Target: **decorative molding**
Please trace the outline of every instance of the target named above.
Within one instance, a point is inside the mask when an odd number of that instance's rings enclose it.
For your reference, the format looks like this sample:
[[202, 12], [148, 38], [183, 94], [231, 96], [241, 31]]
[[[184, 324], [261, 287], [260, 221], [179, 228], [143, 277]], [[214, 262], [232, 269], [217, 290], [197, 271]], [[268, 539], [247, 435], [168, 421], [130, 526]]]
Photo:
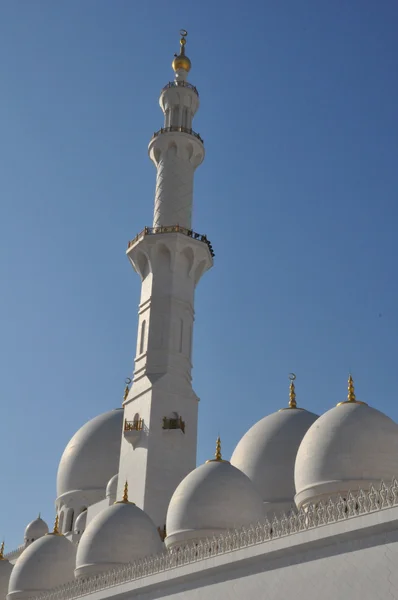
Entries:
[[220, 535], [190, 543], [185, 546], [138, 560], [131, 564], [111, 570], [99, 575], [71, 582], [37, 597], [32, 600], [72, 600], [96, 591], [104, 590], [120, 584], [129, 582], [182, 566], [251, 546], [261, 544], [276, 539], [364, 515], [384, 510], [398, 505], [398, 482], [395, 478], [389, 486], [382, 482], [378, 489], [371, 487], [369, 491], [360, 490], [355, 494], [349, 492], [346, 499], [340, 496], [335, 500], [330, 499], [326, 504], [322, 502], [288, 514], [275, 515], [271, 521], [265, 520], [240, 529], [230, 530]]

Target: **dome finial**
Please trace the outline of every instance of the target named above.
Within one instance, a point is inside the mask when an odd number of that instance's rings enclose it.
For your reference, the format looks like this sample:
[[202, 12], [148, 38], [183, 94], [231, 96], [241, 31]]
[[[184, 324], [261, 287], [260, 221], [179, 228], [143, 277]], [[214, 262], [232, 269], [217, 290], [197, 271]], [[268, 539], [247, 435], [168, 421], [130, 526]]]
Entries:
[[185, 54], [186, 37], [188, 34], [187, 30], [181, 29], [180, 32], [181, 39], [180, 40], [180, 51], [179, 55], [175, 54], [174, 59], [172, 63], [172, 67], [175, 72], [182, 70], [189, 72], [191, 66], [191, 62], [189, 58]]
[[290, 373], [289, 376], [290, 381], [289, 392], [289, 408], [297, 408], [295, 386], [294, 382], [296, 378], [296, 376], [294, 373]]
[[125, 387], [123, 399], [123, 401], [126, 401], [129, 393], [129, 385], [131, 384], [132, 380], [131, 378], [126, 378], [125, 383], [126, 384]]
[[128, 481], [126, 480], [124, 488], [123, 499], [122, 497], [123, 502], [127, 503], [129, 502], [128, 497]]
[[216, 443], [216, 449], [215, 458], [217, 461], [221, 461], [222, 460], [221, 445], [221, 440], [219, 436], [218, 437]]
[[54, 524], [53, 531], [49, 534], [46, 535], [62, 535], [59, 530], [59, 516], [57, 512]]
[[215, 458], [213, 459], [207, 460], [206, 463], [215, 462], [230, 462], [223, 459], [222, 460], [221, 444], [221, 440], [219, 435], [216, 441], [216, 447]]
[[0, 560], [4, 560], [4, 550], [5, 544], [4, 540], [3, 540], [0, 547]]
[[281, 407], [280, 411], [288, 410], [289, 409], [304, 410], [297, 407], [295, 385], [294, 381], [296, 380], [296, 374], [291, 372], [292, 373], [289, 373], [288, 377], [290, 381], [289, 392], [289, 402], [288, 407], [282, 408]]
[[128, 494], [128, 481], [126, 480], [124, 487], [123, 495], [122, 500], [115, 502], [115, 504], [134, 504], [133, 502], [129, 501]]
[[356, 398], [353, 379], [353, 378], [350, 372], [348, 379], [348, 389], [347, 400], [338, 403], [337, 406], [338, 406], [346, 404], [361, 404], [366, 405], [366, 403], [358, 400]]
[[354, 386], [353, 379], [351, 374], [349, 374], [348, 383], [348, 389], [347, 402], [356, 402], [356, 399]]

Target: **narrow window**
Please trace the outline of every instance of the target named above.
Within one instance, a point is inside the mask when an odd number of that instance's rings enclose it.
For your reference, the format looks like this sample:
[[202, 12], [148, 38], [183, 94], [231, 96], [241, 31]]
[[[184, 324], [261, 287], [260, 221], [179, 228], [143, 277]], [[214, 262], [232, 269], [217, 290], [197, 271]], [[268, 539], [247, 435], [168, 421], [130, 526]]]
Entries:
[[182, 353], [183, 349], [183, 320], [181, 317], [180, 322], [180, 333], [179, 348], [179, 352]]
[[141, 355], [144, 351], [145, 338], [146, 328], [146, 320], [143, 320], [143, 321], [141, 325], [140, 347], [139, 352]]

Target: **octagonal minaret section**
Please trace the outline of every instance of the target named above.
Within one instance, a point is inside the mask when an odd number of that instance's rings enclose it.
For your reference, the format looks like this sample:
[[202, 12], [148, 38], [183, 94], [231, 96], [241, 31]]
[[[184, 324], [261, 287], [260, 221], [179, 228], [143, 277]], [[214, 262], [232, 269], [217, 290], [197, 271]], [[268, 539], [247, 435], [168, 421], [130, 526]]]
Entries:
[[153, 226], [179, 225], [186, 228], [191, 228], [192, 214], [194, 171], [202, 162], [205, 154], [203, 142], [199, 134], [194, 132], [192, 128], [193, 119], [199, 107], [199, 95], [196, 87], [187, 82], [187, 76], [191, 66], [190, 59], [185, 55], [186, 32], [182, 31], [183, 36], [180, 41], [180, 55], [176, 55], [172, 64], [175, 72], [175, 79], [164, 87], [160, 96], [159, 103], [164, 115], [164, 127], [155, 133], [149, 145], [149, 155], [157, 169], [154, 215]]
[[198, 399], [192, 387], [192, 350], [195, 288], [202, 275], [213, 265], [213, 249], [206, 236], [195, 232], [192, 228], [193, 181], [195, 169], [204, 159], [204, 141], [192, 129], [192, 121], [199, 105], [198, 91], [186, 80], [191, 64], [185, 53], [186, 32], [182, 31], [179, 54], [173, 60], [174, 80], [164, 87], [160, 95], [160, 105], [164, 114], [164, 127], [154, 134], [149, 144], [149, 155], [157, 169], [153, 227], [147, 226], [128, 244], [127, 256], [142, 281], [141, 294], [138, 313], [138, 331], [133, 381], [124, 401], [124, 418], [119, 475], [119, 496], [127, 480], [133, 493], [135, 503], [149, 514], [158, 527], [164, 528], [168, 504], [174, 491], [183, 478], [196, 467], [196, 456], [198, 413]]

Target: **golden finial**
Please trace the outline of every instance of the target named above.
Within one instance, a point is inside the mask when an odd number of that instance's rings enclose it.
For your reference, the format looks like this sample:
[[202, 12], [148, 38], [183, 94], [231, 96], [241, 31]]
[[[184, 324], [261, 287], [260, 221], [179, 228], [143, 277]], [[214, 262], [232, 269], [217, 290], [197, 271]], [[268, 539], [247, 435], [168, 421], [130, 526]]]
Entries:
[[123, 502], [128, 503], [128, 481], [126, 480], [124, 488], [123, 498]]
[[56, 535], [59, 535], [59, 518], [58, 514], [57, 514], [55, 519], [53, 531], [52, 533]]
[[230, 462], [222, 459], [221, 446], [221, 440], [219, 436], [216, 441], [216, 447], [215, 458], [210, 460], [206, 461], [206, 463], [215, 462]]
[[296, 397], [294, 380], [296, 379], [296, 375], [292, 373], [289, 378], [290, 379], [289, 394], [289, 408], [297, 408]]
[[351, 374], [349, 374], [348, 383], [348, 389], [347, 402], [356, 402], [356, 398], [355, 393], [353, 379]]
[[186, 37], [188, 34], [187, 30], [181, 29], [180, 32], [181, 39], [180, 40], [180, 55], [175, 54], [174, 59], [172, 63], [172, 67], [175, 72], [182, 69], [189, 72], [191, 66], [191, 62], [189, 58], [185, 54]]
[[129, 393], [129, 385], [130, 385], [132, 381], [131, 378], [126, 378], [125, 383], [126, 384], [125, 387], [123, 399], [123, 401], [126, 401]]
[[4, 540], [1, 544], [0, 549], [0, 560], [4, 560], [4, 549], [5, 545]]
[[134, 504], [134, 503], [129, 501], [128, 496], [128, 481], [126, 480], [124, 487], [123, 495], [122, 500], [115, 502], [115, 504]]
[[345, 404], [359, 404], [366, 405], [366, 403], [361, 401], [358, 401], [356, 398], [353, 379], [351, 374], [349, 374], [348, 381], [348, 389], [347, 400], [339, 403], [336, 405], [339, 406]]
[[289, 373], [288, 377], [290, 381], [289, 392], [289, 402], [288, 407], [286, 407], [279, 410], [281, 411], [291, 409], [302, 410], [304, 410], [297, 407], [296, 396], [295, 388], [295, 384], [294, 382], [296, 378], [296, 374], [292, 373]]

